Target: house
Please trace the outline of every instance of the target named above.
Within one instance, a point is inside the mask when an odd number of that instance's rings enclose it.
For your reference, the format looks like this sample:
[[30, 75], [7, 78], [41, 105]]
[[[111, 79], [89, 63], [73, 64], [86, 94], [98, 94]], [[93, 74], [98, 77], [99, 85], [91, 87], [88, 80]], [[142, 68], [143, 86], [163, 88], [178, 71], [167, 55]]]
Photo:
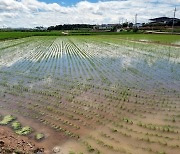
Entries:
[[151, 24], [167, 24], [172, 23], [173, 19], [175, 23], [179, 21], [180, 19], [176, 18], [163, 17], [159, 17], [157, 18], [149, 19]]
[[111, 31], [115, 26], [115, 24], [101, 24], [103, 25], [98, 25], [93, 28], [95, 29], [105, 31]]
[[35, 27], [34, 30], [36, 30], [43, 31], [48, 29], [42, 26], [37, 27], [39, 26]]
[[143, 24], [141, 23], [137, 23], [133, 25], [133, 28], [139, 28], [143, 26]]

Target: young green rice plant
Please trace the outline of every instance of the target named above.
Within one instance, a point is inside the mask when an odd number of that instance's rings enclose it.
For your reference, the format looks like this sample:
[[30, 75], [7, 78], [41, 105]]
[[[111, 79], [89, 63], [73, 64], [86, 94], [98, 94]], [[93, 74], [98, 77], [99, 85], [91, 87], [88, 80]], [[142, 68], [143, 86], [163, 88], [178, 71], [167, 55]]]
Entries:
[[13, 126], [11, 127], [15, 130], [17, 130], [21, 128], [21, 123], [17, 121], [14, 121], [11, 126]]
[[69, 154], [75, 154], [75, 152], [71, 151], [70, 150]]
[[123, 121], [127, 122], [125, 123], [133, 124], [133, 121], [127, 118], [123, 118]]
[[26, 127], [23, 127], [19, 130], [18, 130], [15, 132], [19, 135], [28, 135], [32, 132], [32, 128], [28, 126], [24, 126]]
[[4, 117], [2, 121], [0, 121], [0, 125], [6, 125], [10, 123], [11, 122], [16, 119], [13, 115], [8, 115], [4, 116]]
[[41, 140], [45, 137], [43, 133], [38, 133], [36, 134], [35, 135], [35, 139], [37, 140]]
[[95, 149], [91, 147], [93, 146], [88, 145], [87, 148], [88, 152], [94, 152], [95, 150]]

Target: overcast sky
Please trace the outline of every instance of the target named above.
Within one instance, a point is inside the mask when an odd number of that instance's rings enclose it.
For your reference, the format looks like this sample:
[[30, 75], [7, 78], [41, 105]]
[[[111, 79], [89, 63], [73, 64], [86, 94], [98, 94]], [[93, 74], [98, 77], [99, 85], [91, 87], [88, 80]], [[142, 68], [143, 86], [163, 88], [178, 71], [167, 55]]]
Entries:
[[91, 24], [114, 23], [118, 23], [124, 21], [134, 22], [134, 17], [137, 12], [138, 16], [138, 22], [147, 22], [148, 19], [162, 16], [173, 17], [173, 11], [175, 6], [177, 7], [176, 16], [178, 18], [180, 18], [180, 0], [114, 0], [116, 1], [104, 0], [99, 1], [97, 0], [90, 0], [86, 1], [76, 0], [19, 0], [0, 0], [0, 27], [15, 27], [13, 28], [22, 27], [26, 27], [28, 28], [38, 26], [45, 26], [45, 27], [53, 25], [64, 24], [86, 23]]

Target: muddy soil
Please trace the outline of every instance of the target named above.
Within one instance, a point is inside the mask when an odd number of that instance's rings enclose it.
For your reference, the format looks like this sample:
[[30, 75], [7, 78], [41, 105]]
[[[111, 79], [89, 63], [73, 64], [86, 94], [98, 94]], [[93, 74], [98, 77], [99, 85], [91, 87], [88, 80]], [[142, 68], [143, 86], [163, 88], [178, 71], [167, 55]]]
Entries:
[[13, 133], [9, 128], [3, 127], [1, 125], [0, 130], [0, 153], [5, 154], [17, 153], [24, 154], [28, 153], [29, 154], [34, 154], [38, 153], [39, 154], [44, 153], [44, 148], [42, 147], [38, 147], [35, 142], [27, 138], [28, 137], [19, 136]]

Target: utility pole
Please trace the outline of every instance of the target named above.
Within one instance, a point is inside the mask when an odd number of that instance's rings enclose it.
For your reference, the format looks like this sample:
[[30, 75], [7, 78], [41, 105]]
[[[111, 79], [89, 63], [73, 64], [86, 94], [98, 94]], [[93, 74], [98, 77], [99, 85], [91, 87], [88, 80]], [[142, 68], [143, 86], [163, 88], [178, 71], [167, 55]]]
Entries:
[[137, 28], [137, 14], [135, 14], [135, 28]]
[[174, 31], [174, 24], [175, 16], [177, 9], [176, 11], [176, 7], [175, 6], [174, 13], [174, 14], [172, 26], [172, 34]]
[[119, 18], [119, 26], [120, 24], [122, 29], [123, 27], [123, 18]]

